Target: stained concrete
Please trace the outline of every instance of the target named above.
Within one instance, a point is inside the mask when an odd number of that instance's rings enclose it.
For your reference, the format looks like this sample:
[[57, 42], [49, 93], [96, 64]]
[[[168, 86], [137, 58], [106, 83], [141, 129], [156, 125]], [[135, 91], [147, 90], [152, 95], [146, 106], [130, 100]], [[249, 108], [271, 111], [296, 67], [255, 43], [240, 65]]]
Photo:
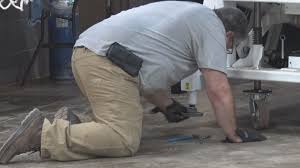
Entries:
[[[275, 83], [264, 83], [265, 88], [273, 89], [274, 92], [271, 101], [271, 128], [261, 132], [268, 137], [267, 141], [258, 143], [238, 144], [224, 144], [220, 142], [224, 137], [221, 130], [216, 125], [210, 105], [204, 92], [200, 92], [199, 110], [205, 113], [204, 117], [200, 118], [193, 118], [178, 124], [170, 124], [165, 121], [162, 115], [158, 114], [155, 115], [145, 112], [142, 143], [139, 151], [134, 157], [122, 158], [103, 158], [91, 160], [72, 162], [41, 161], [38, 153], [32, 154], [24, 154], [13, 159], [11, 164], [5, 165], [0, 165], [1, 168], [21, 168], [25, 167], [32, 168], [47, 167], [51, 168], [70, 167], [103, 167], [120, 168], [129, 167], [133, 168], [137, 167], [188, 168], [204, 167], [209, 168], [218, 168], [222, 167], [233, 168], [248, 168], [252, 167], [267, 168], [295, 168], [300, 166], [300, 114], [297, 109], [300, 108], [300, 89], [299, 84]], [[77, 114], [85, 121], [89, 121], [90, 108], [85, 98], [80, 95], [79, 91], [73, 82], [65, 82], [59, 83], [44, 81], [31, 84], [24, 88], [18, 88], [14, 86], [0, 88], [0, 143], [2, 144], [5, 140], [16, 128], [27, 112], [36, 107], [47, 113], [49, 117], [53, 116], [56, 110], [63, 106], [67, 106]], [[244, 82], [233, 82], [233, 87], [238, 115], [239, 126], [248, 128], [252, 126], [249, 121], [248, 104], [248, 100], [241, 90], [251, 88], [253, 83], [242, 81]], [[169, 143], [167, 140], [177, 135], [191, 135], [196, 134], [202, 136], [210, 135], [212, 137], [200, 144], [198, 140], [193, 140], [174, 143]], [[172, 95], [184, 104], [186, 101], [187, 95]]]

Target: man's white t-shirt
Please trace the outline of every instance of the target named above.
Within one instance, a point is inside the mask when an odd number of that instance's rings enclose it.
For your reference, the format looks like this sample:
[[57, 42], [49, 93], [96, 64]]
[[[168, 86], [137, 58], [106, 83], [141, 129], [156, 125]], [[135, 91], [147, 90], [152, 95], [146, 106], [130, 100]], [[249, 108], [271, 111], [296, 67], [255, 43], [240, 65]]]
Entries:
[[225, 31], [224, 26], [213, 10], [205, 7], [200, 4], [191, 2], [169, 1], [163, 1], [145, 5], [122, 12], [107, 19], [93, 26], [81, 34], [75, 45], [76, 46], [84, 46], [100, 56], [105, 56], [108, 49], [112, 43], [117, 42], [126, 47], [144, 61], [141, 69], [139, 73], [140, 86], [142, 91], [148, 92], [167, 89], [174, 84], [193, 73], [200, 68], [208, 68], [226, 73], [226, 48]]

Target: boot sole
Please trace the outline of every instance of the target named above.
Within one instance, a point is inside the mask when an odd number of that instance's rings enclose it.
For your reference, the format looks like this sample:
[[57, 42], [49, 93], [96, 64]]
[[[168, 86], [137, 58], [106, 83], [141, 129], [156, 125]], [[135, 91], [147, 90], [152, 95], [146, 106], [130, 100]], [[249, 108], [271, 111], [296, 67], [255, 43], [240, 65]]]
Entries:
[[15, 155], [14, 155], [17, 151], [18, 150], [14, 147], [12, 147], [13, 143], [21, 136], [23, 135], [24, 131], [25, 130], [30, 126], [32, 122], [38, 118], [43, 116], [41, 112], [37, 109], [34, 109], [29, 113], [21, 123], [21, 124], [18, 128], [6, 141], [3, 145], [0, 150], [0, 162], [1, 164], [5, 164], [9, 162]]

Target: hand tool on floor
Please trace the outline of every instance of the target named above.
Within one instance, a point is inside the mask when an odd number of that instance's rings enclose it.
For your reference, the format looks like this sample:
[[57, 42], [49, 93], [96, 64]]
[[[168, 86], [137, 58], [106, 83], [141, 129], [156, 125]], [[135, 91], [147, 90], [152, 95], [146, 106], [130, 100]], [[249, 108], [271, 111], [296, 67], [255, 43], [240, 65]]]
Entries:
[[209, 136], [201, 136], [193, 134], [194, 135], [181, 135], [170, 138], [168, 140], [169, 143], [174, 143], [182, 141], [186, 141], [195, 140], [199, 141], [200, 144], [203, 144], [205, 140], [209, 139], [210, 138], [212, 137], [208, 135]]

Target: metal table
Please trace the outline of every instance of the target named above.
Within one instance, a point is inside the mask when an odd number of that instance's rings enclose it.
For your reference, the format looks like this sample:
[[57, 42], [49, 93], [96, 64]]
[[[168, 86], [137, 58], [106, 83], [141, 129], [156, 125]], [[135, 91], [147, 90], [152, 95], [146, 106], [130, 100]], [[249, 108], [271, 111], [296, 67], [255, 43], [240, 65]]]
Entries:
[[[255, 128], [260, 129], [267, 128], [269, 125], [269, 118], [268, 97], [271, 93], [271, 91], [262, 89], [261, 81], [289, 82], [296, 83], [300, 83], [300, 69], [294, 69], [284, 68], [280, 69], [270, 68], [261, 68], [257, 69], [246, 67], [241, 68], [228, 68], [227, 70], [229, 78], [241, 79], [254, 80], [254, 86], [252, 90], [245, 91], [249, 94], [249, 108], [251, 115], [252, 123]], [[253, 2], [254, 8], [253, 7], [254, 17], [254, 23], [253, 27], [254, 33], [254, 44], [262, 44], [261, 13], [261, 3], [299, 3], [300, 5], [300, 0], [224, 0], [224, 2]]]

